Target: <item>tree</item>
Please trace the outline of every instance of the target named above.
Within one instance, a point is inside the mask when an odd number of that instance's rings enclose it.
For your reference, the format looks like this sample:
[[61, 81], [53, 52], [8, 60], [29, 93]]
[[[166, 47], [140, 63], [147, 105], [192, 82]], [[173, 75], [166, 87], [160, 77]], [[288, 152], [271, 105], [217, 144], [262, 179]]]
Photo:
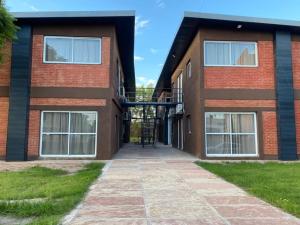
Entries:
[[0, 0], [0, 63], [4, 62], [3, 61], [4, 55], [4, 50], [3, 52], [6, 43], [16, 39], [17, 26], [14, 24], [15, 20], [15, 19], [6, 9], [3, 0]]

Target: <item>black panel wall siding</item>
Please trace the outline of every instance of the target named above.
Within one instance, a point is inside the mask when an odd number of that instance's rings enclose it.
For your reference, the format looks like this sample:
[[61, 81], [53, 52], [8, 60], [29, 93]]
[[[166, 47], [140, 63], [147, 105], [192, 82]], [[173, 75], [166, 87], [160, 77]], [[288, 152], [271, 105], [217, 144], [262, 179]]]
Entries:
[[12, 47], [11, 70], [10, 92], [9, 107], [8, 125], [6, 161], [23, 161], [27, 159], [27, 152], [26, 154], [28, 139], [28, 129], [29, 111], [30, 89], [31, 73], [32, 29], [30, 25], [19, 25], [20, 29], [17, 34], [17, 40], [13, 42]]
[[275, 35], [276, 61], [276, 80], [277, 110], [279, 134], [279, 159], [284, 160], [296, 160], [297, 158], [296, 133], [295, 122], [294, 99], [293, 78], [292, 62], [291, 41], [291, 35], [289, 32], [281, 31], [276, 31]]

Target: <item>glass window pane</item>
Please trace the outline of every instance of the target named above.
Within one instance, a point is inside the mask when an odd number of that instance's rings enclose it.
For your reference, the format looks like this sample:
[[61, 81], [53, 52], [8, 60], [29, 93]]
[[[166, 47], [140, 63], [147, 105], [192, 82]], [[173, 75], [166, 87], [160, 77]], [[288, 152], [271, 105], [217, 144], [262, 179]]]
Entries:
[[44, 112], [43, 115], [43, 132], [68, 132], [69, 113], [61, 112]]
[[229, 133], [230, 131], [230, 114], [218, 113], [210, 114], [212, 113], [207, 113], [206, 116], [206, 132], [209, 133]]
[[91, 155], [95, 154], [95, 145], [96, 135], [77, 134], [71, 134], [70, 137], [70, 155]]
[[191, 77], [191, 71], [192, 73], [191, 68], [191, 62], [189, 62], [186, 67], [186, 72], [188, 77]]
[[232, 133], [255, 133], [255, 126], [254, 115], [252, 114], [232, 114]]
[[207, 137], [207, 154], [229, 154], [231, 153], [230, 136], [231, 135], [222, 135], [208, 134]]
[[256, 65], [255, 59], [256, 61], [255, 52], [255, 44], [253, 43], [232, 43], [232, 47], [231, 52], [232, 61], [233, 65]]
[[72, 40], [67, 38], [46, 38], [46, 50], [45, 57], [46, 61], [53, 62], [71, 62], [72, 60]]
[[232, 153], [235, 154], [256, 154], [256, 146], [255, 135], [232, 135]]
[[75, 63], [100, 63], [100, 51], [101, 53], [100, 46], [100, 42], [99, 40], [81, 39], [74, 39], [73, 59]]
[[80, 113], [71, 113], [71, 123], [70, 127], [71, 133], [96, 133], [96, 113], [94, 112], [84, 112]]
[[62, 135], [50, 134], [43, 134], [42, 139], [42, 154], [45, 155], [67, 155], [68, 153], [68, 135], [66, 134]]
[[229, 43], [225, 43], [219, 42], [221, 43], [213, 42], [206, 42], [205, 45], [205, 63], [208, 65], [230, 65], [230, 45]]

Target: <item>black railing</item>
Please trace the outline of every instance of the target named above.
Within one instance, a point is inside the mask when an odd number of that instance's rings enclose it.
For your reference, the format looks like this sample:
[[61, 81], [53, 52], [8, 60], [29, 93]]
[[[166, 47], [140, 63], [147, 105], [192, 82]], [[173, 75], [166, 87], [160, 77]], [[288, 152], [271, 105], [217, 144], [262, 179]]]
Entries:
[[[153, 88], [136, 88], [136, 92], [126, 92], [124, 101], [131, 102], [161, 102], [165, 103], [167, 102], [174, 103], [178, 103], [178, 104], [182, 103], [183, 99], [183, 92], [181, 88], [163, 89], [160, 91], [158, 91]], [[135, 98], [130, 97], [135, 95]], [[158, 96], [157, 92], [158, 93], [160, 94]]]

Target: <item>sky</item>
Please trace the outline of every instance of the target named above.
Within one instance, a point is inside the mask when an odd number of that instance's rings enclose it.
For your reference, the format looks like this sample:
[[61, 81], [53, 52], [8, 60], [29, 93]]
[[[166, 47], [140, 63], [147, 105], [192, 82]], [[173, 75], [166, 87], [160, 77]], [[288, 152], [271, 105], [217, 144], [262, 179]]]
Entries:
[[233, 15], [248, 16], [294, 20], [300, 20], [300, 0], [6, 0], [6, 4], [9, 10], [14, 12], [21, 11], [74, 11], [117, 10], [135, 10], [136, 14], [135, 35], [135, 67], [136, 83], [138, 86], [143, 84], [147, 85], [151, 83], [155, 86], [177, 31], [183, 18], [184, 11], [190, 11], [210, 13], [216, 13]]

